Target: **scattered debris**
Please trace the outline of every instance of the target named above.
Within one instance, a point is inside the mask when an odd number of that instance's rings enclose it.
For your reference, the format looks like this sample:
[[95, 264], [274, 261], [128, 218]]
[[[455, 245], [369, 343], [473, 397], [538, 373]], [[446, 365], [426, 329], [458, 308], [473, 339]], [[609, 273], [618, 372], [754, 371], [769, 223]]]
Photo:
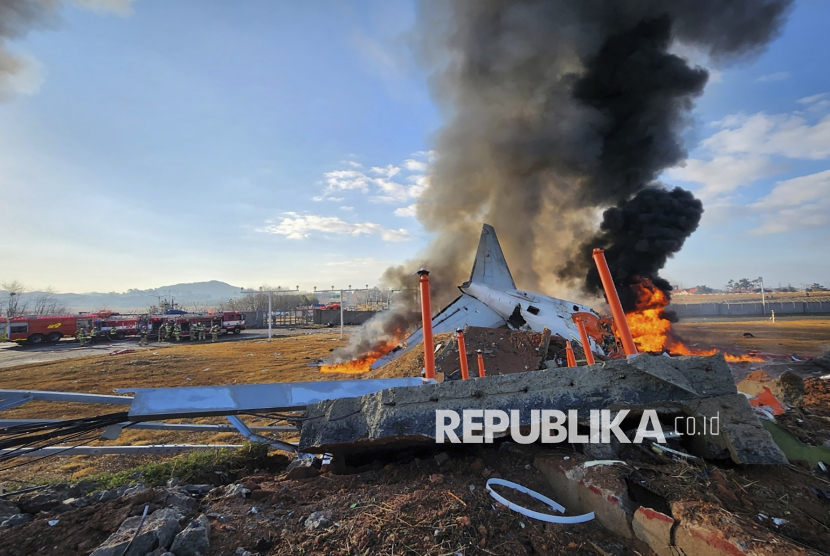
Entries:
[[508, 500], [496, 492], [492, 487], [494, 485], [499, 485], [507, 487], [528, 495], [545, 504], [555, 511], [564, 513], [566, 511], [564, 507], [549, 498], [515, 483], [499, 479], [489, 479], [486, 484], [487, 490], [496, 501], [512, 510], [528, 517], [551, 523], [566, 524], [573, 524], [586, 522], [594, 519], [594, 513], [592, 512], [577, 516], [556, 516], [534, 511], [516, 504]]

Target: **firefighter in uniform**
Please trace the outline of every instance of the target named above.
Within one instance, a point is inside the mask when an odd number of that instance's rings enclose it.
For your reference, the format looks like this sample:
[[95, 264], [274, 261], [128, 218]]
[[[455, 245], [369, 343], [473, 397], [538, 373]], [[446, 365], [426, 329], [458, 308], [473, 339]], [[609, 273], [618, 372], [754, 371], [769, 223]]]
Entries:
[[212, 338], [212, 342], [216, 342], [218, 338], [219, 330], [219, 326], [215, 324], [211, 327], [210, 331]]
[[199, 341], [203, 341], [202, 342], [206, 340], [206, 328], [204, 324], [200, 322], [198, 325], [198, 329]]
[[117, 327], [116, 325], [112, 325], [109, 331], [109, 335], [111, 339], [113, 341], [117, 339], [118, 332]]
[[146, 346], [147, 344], [147, 337], [148, 333], [146, 325], [142, 325], [139, 331], [139, 332], [140, 337], [138, 346]]
[[90, 330], [88, 334], [88, 341], [91, 345], [95, 343], [96, 339], [101, 335], [99, 320]]
[[173, 330], [174, 330], [175, 341], [180, 342], [181, 340], [181, 335], [182, 331], [181, 327], [179, 323], [176, 323]]
[[85, 327], [81, 327], [78, 331], [76, 336], [80, 344], [80, 347], [84, 347], [87, 341], [88, 336]]

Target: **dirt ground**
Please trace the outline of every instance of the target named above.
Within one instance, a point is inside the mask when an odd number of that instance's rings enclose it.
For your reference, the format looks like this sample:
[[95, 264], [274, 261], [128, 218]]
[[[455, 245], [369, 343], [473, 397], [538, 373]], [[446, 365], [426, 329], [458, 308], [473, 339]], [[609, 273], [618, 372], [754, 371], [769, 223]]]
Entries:
[[[502, 478], [550, 495], [548, 480], [533, 466], [535, 455], [584, 459], [572, 450], [536, 445], [521, 450], [492, 447], [466, 447], [450, 452], [442, 463], [430, 453], [400, 461], [378, 462], [355, 474], [337, 475], [327, 471], [316, 477], [294, 481], [272, 466], [242, 478], [242, 486], [251, 490], [249, 498], [206, 496], [198, 511], [211, 518], [210, 546], [205, 556], [229, 555], [241, 548], [259, 555], [427, 554], [432, 555], [641, 555], [654, 554], [638, 539], [619, 537], [593, 522], [574, 525], [547, 524], [515, 513], [494, 501], [485, 488], [488, 478]], [[728, 469], [709, 465], [653, 461], [647, 452], [628, 460], [628, 465], [607, 469], [619, 474], [629, 485], [638, 485], [636, 499], [642, 501], [684, 520], [713, 523], [729, 538], [744, 539], [753, 554], [820, 554], [830, 541], [827, 501], [813, 494], [811, 488], [828, 488], [829, 482], [795, 466]], [[164, 506], [164, 490], [156, 489], [58, 514], [44, 513], [30, 523], [4, 532], [0, 556], [27, 556], [31, 554], [84, 555], [108, 537], [128, 515], [139, 515], [148, 503], [151, 511]], [[504, 490], [500, 494], [535, 511], [550, 512], [524, 495]], [[309, 530], [303, 521], [315, 512], [328, 512], [328, 525]], [[785, 519], [783, 526], [776, 526], [769, 517]], [[58, 523], [49, 527], [48, 520], [58, 518]]]
[[765, 353], [796, 354], [811, 356], [820, 356], [830, 351], [830, 318], [805, 319], [787, 318], [777, 318], [775, 323], [767, 319], [711, 322], [683, 322], [675, 323], [672, 328], [682, 337], [692, 345], [696, 344], [700, 347], [735, 347], [747, 350], [757, 350]]

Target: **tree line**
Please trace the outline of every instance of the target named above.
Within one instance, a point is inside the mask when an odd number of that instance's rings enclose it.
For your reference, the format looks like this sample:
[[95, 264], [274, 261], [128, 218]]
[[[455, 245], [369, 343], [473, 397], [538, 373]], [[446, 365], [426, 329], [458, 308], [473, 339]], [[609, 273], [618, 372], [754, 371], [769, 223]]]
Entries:
[[70, 312], [68, 308], [59, 301], [55, 295], [57, 291], [50, 286], [41, 291], [30, 292], [23, 283], [16, 281], [0, 283], [0, 287], [7, 292], [0, 300], [0, 316], [12, 318], [24, 315], [38, 315], [36, 316], [66, 314]]

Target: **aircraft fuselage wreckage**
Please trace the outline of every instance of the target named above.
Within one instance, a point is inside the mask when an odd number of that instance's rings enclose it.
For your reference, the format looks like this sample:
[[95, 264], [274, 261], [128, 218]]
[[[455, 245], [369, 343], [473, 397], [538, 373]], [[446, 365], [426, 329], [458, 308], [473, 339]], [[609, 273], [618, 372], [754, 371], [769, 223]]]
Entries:
[[[433, 333], [453, 332], [466, 326], [497, 328], [504, 326], [541, 333], [546, 328], [553, 334], [568, 339], [580, 337], [576, 321], [582, 319], [595, 334], [589, 337], [590, 349], [597, 353], [604, 353], [596, 341], [600, 317], [595, 311], [581, 304], [517, 289], [493, 227], [484, 223], [470, 279], [458, 287], [462, 294], [432, 319]], [[407, 338], [402, 345], [374, 362], [371, 369], [381, 367], [421, 343], [423, 339], [423, 331], [419, 329]]]

